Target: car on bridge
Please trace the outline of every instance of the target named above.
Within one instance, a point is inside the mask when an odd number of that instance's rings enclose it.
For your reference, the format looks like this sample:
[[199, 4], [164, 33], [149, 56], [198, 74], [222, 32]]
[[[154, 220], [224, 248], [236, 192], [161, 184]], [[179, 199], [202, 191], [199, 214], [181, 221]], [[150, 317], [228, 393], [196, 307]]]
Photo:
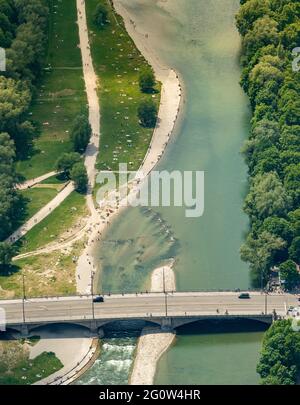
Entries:
[[240, 299], [250, 299], [251, 297], [249, 293], [242, 293], [237, 297]]
[[94, 298], [93, 297], [93, 302], [96, 303], [103, 303], [104, 301], [104, 297], [102, 296], [98, 296]]

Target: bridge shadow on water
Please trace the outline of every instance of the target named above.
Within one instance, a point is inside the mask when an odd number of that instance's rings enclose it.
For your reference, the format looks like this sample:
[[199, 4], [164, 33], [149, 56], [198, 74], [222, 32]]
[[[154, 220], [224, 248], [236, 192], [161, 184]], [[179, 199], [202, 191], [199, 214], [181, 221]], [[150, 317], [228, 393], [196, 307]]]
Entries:
[[[233, 333], [262, 332], [267, 330], [269, 325], [263, 322], [255, 320], [239, 318], [240, 319], [222, 319], [200, 320], [176, 328], [176, 335], [199, 335]], [[150, 333], [162, 333], [161, 328], [155, 323], [142, 320], [127, 320], [110, 322], [102, 327], [105, 338], [126, 337], [139, 337], [143, 328], [147, 327]], [[31, 330], [29, 336], [39, 336], [44, 339], [85, 338], [96, 335], [91, 333], [87, 327], [78, 325], [54, 323], [55, 324], [37, 327]], [[12, 329], [8, 329], [0, 334], [0, 340], [6, 340], [17, 339], [21, 337], [20, 333]]]
[[270, 325], [256, 320], [247, 319], [239, 318], [241, 319], [215, 320], [203, 320], [194, 322], [177, 328], [176, 331], [177, 335], [188, 335], [211, 334], [237, 333], [256, 332], [262, 332], [267, 330]]

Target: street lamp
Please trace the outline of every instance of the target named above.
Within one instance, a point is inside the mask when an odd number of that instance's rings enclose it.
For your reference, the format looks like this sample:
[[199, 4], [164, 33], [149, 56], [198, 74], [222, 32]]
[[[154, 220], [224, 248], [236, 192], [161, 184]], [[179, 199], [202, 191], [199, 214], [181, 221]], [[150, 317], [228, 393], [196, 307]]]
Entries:
[[25, 277], [23, 273], [22, 275], [22, 287], [23, 293], [22, 306], [23, 322], [24, 324], [25, 322], [25, 301], [26, 297], [25, 284]]
[[263, 286], [264, 272], [265, 271], [261, 270], [261, 293], [264, 293], [265, 295], [264, 312], [266, 316], [267, 314], [267, 302], [268, 296], [266, 287]]
[[163, 292], [166, 293], [165, 280], [165, 270], [163, 266]]
[[91, 291], [92, 307], [92, 315], [94, 321], [95, 319], [95, 315], [94, 298], [94, 273], [92, 270], [91, 275]]
[[168, 294], [166, 290], [165, 277], [165, 270], [163, 266], [163, 290], [165, 297], [165, 315], [167, 318], [168, 314]]

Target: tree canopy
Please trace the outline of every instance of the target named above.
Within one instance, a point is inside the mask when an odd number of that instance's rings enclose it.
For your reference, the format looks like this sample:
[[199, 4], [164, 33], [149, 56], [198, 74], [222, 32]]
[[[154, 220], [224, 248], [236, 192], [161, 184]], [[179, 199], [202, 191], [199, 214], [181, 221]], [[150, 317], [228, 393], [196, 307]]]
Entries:
[[267, 385], [295, 385], [300, 369], [300, 333], [292, 330], [290, 320], [281, 320], [275, 322], [265, 334], [263, 341], [263, 346], [259, 363], [257, 367], [257, 371], [260, 375], [262, 379], [262, 384]]
[[82, 153], [83, 152], [84, 152], [89, 143], [92, 132], [92, 129], [88, 118], [86, 114], [82, 114], [82, 115], [77, 116], [72, 129], [70, 137], [73, 144], [74, 151]]
[[156, 124], [157, 118], [157, 110], [156, 106], [154, 102], [150, 100], [141, 103], [138, 109], [138, 117], [140, 121], [142, 126], [150, 128], [154, 128]]
[[[267, 282], [271, 268], [274, 264], [292, 267], [291, 262], [300, 263], [298, 241], [300, 229], [299, 209], [300, 195], [300, 143], [299, 139], [300, 127], [300, 75], [292, 70], [292, 48], [299, 46], [300, 24], [300, 5], [298, 1], [290, 0], [243, 0], [236, 18], [236, 24], [242, 36], [242, 49], [241, 64], [242, 68], [241, 85], [249, 97], [253, 113], [249, 137], [242, 150], [249, 169], [250, 188], [244, 204], [244, 209], [250, 219], [250, 230], [249, 235], [241, 250], [243, 260], [249, 262], [253, 273], [253, 281], [257, 279], [262, 267], [266, 276], [264, 281]], [[267, 232], [269, 240], [265, 238]], [[250, 255], [255, 254], [255, 258]]]

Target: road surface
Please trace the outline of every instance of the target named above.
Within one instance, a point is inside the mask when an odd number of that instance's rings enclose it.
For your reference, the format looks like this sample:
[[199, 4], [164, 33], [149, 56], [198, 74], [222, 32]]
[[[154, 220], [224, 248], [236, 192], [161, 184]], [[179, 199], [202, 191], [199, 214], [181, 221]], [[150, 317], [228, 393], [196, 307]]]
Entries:
[[[266, 296], [260, 293], [251, 293], [251, 299], [242, 300], [238, 298], [239, 293], [168, 293], [168, 316], [205, 316], [223, 314], [227, 311], [229, 315], [261, 315], [265, 310]], [[160, 293], [148, 293], [150, 294], [105, 296], [105, 303], [95, 303], [95, 319], [101, 319], [129, 318], [156, 317], [165, 316], [165, 295]], [[25, 314], [26, 322], [48, 322], [92, 319], [92, 304], [91, 297], [71, 297], [25, 300]], [[288, 294], [268, 294], [267, 299], [267, 311], [270, 315], [274, 309], [278, 315], [285, 315], [289, 306], [295, 306], [299, 304], [297, 296]], [[5, 310], [7, 324], [22, 323], [22, 300], [0, 301], [0, 308]]]

